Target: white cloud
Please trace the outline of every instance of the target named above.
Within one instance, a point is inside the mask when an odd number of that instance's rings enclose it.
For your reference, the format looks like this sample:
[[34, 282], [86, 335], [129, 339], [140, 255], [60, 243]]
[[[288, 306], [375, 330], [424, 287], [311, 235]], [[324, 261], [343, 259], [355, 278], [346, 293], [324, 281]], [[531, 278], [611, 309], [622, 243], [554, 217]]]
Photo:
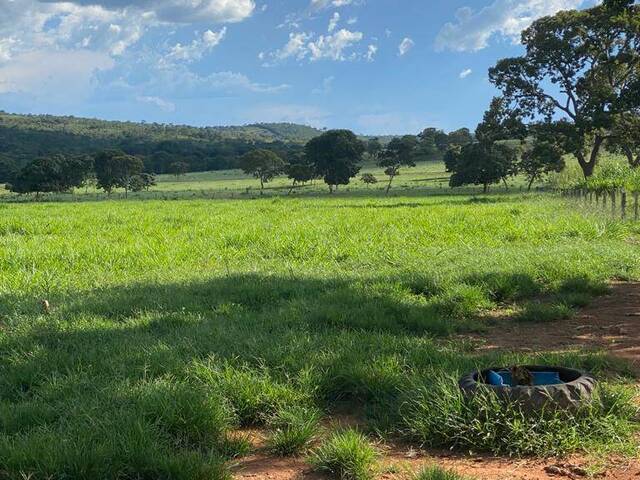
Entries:
[[332, 35], [324, 36], [320, 36], [315, 42], [311, 42], [307, 45], [313, 62], [322, 59], [329, 59], [337, 61], [343, 61], [347, 59], [345, 51], [362, 40], [364, 35], [360, 32], [352, 32], [345, 29], [341, 29]]
[[338, 12], [334, 12], [334, 13], [330, 20], [328, 27], [328, 31], [329, 33], [333, 32], [336, 28], [340, 20], [340, 15]]
[[[275, 61], [282, 61], [290, 58], [294, 58], [300, 61], [307, 58], [311, 61], [316, 61], [324, 59], [328, 59], [336, 61], [354, 60], [362, 56], [355, 52], [349, 52], [354, 46], [361, 42], [364, 37], [363, 32], [354, 32], [344, 29], [342, 29], [330, 35], [321, 35], [317, 37], [312, 33], [296, 32], [298, 33], [290, 33], [288, 42], [282, 48], [268, 55]], [[265, 62], [264, 66], [270, 66], [274, 63]], [[261, 55], [265, 58], [266, 54]]]
[[105, 53], [94, 52], [87, 50], [44, 50], [35, 52], [19, 53], [12, 57], [11, 61], [0, 65], [0, 94], [12, 93], [23, 94], [55, 100], [62, 96], [67, 97], [70, 92], [74, 100], [80, 100], [90, 93], [94, 85], [95, 75], [98, 71], [110, 69], [114, 64], [113, 59]]
[[356, 3], [354, 0], [311, 0], [311, 5], [310, 5], [313, 10], [318, 10], [333, 7], [338, 8]]
[[471, 75], [473, 72], [473, 70], [471, 69], [465, 69], [459, 74], [459, 78], [462, 79], [464, 79]]
[[[211, 22], [220, 23], [229, 23], [242, 21], [251, 15], [255, 8], [255, 0], [72, 0], [68, 1], [52, 0], [45, 0], [46, 3], [60, 4], [67, 3], [83, 6], [98, 6], [111, 11], [121, 11], [125, 9], [130, 12], [149, 14], [162, 22], [177, 23]], [[25, 0], [14, 0], [19, 3]]]
[[378, 51], [378, 47], [376, 45], [370, 44], [368, 47], [365, 57], [368, 62], [373, 62], [376, 55]]
[[402, 56], [406, 55], [415, 45], [415, 43], [412, 39], [407, 37], [403, 39], [398, 48], [399, 55]]
[[138, 102], [151, 104], [159, 108], [164, 111], [169, 112], [175, 112], [176, 108], [175, 104], [171, 102], [155, 96], [139, 96], [135, 98]]
[[219, 32], [215, 32], [208, 30], [203, 33], [200, 38], [194, 39], [191, 44], [185, 45], [178, 43], [171, 48], [165, 59], [166, 62], [170, 63], [178, 61], [182, 61], [189, 63], [200, 60], [207, 53], [217, 46], [225, 37], [227, 29], [224, 26]]
[[522, 30], [530, 26], [532, 22], [543, 16], [554, 14], [558, 11], [579, 8], [586, 0], [494, 0], [491, 4], [477, 11], [469, 7], [460, 8], [456, 13], [456, 21], [445, 24], [436, 38], [436, 48], [439, 52], [443, 50], [464, 51], [477, 51], [487, 47], [492, 37], [500, 35], [517, 42]]

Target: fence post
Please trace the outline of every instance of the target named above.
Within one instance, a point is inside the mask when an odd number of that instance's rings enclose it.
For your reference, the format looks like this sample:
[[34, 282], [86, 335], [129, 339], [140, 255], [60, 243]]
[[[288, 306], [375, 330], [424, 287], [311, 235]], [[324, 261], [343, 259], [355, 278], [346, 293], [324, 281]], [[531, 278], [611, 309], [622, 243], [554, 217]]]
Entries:
[[637, 221], [639, 220], [640, 212], [639, 198], [640, 194], [639, 192], [634, 192], [634, 220]]
[[626, 218], [627, 198], [626, 190], [623, 189], [621, 192], [621, 217], [624, 221]]

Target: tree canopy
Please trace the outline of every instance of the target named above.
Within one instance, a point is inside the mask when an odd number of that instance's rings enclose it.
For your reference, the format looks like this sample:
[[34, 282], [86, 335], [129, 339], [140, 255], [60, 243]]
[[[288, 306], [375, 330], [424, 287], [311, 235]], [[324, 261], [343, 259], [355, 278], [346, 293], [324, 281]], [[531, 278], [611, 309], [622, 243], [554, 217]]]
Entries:
[[416, 149], [418, 145], [418, 139], [412, 135], [404, 135], [406, 136], [394, 138], [380, 154], [378, 164], [381, 167], [385, 168], [385, 174], [390, 178], [385, 193], [389, 193], [394, 178], [399, 175], [401, 167], [416, 167], [415, 159]]
[[330, 130], [308, 142], [305, 148], [306, 156], [314, 166], [317, 173], [323, 177], [331, 192], [339, 185], [348, 185], [351, 179], [357, 175], [360, 170], [360, 165], [365, 149], [365, 144], [352, 132], [348, 130]]
[[28, 193], [65, 192], [82, 185], [91, 171], [91, 158], [84, 156], [77, 156], [69, 157], [61, 155], [37, 158], [20, 170], [15, 176], [9, 186], [9, 190], [16, 193]]
[[96, 176], [97, 186], [110, 194], [114, 188], [124, 188], [126, 195], [133, 185], [137, 184], [139, 181], [136, 177], [142, 173], [144, 166], [142, 160], [137, 157], [125, 154], [123, 152], [115, 150], [101, 152], [94, 157], [94, 165]]
[[527, 51], [522, 57], [502, 59], [490, 72], [490, 79], [503, 93], [505, 100], [515, 109], [526, 114], [530, 119], [540, 119], [556, 130], [566, 153], [575, 155], [586, 178], [593, 174], [603, 144], [615, 134], [613, 127], [616, 116], [637, 109], [640, 105], [640, 7], [627, 2], [615, 0], [587, 10], [564, 11], [552, 16], [539, 19], [523, 32], [522, 41]]
[[282, 158], [272, 151], [263, 149], [256, 149], [246, 154], [240, 159], [239, 164], [244, 173], [249, 174], [260, 180], [261, 190], [264, 190], [264, 185], [272, 180], [276, 176], [283, 172], [286, 164]]

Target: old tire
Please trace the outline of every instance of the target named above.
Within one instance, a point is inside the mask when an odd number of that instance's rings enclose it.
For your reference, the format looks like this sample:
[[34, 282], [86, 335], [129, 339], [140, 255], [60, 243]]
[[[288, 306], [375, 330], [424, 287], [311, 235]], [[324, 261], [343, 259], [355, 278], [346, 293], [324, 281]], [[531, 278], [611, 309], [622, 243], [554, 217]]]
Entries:
[[486, 383], [485, 379], [489, 371], [499, 371], [502, 367], [476, 371], [465, 376], [458, 382], [464, 394], [472, 397], [479, 389], [494, 391], [500, 398], [518, 403], [526, 410], [540, 410], [544, 408], [551, 408], [576, 409], [590, 402], [596, 383], [595, 378], [589, 374], [578, 370], [561, 367], [531, 366], [525, 367], [531, 371], [551, 371], [558, 372], [563, 383], [559, 384], [529, 387], [525, 386], [512, 387], [508, 386], [494, 386]]

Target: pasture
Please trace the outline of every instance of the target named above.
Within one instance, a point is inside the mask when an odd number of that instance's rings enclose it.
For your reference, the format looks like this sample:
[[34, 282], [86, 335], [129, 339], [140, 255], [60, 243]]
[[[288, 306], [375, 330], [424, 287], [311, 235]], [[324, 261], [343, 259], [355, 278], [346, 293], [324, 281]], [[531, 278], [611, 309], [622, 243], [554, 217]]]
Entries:
[[[633, 401], [635, 387], [628, 366], [600, 351], [508, 352], [480, 350], [472, 335], [499, 323], [532, 320], [552, 323], [605, 292], [608, 279], [640, 280], [639, 225], [587, 211], [551, 193], [522, 193], [516, 184], [511, 191], [476, 197], [474, 188], [453, 193], [423, 179], [442, 176], [442, 166], [433, 163], [398, 178], [392, 197], [360, 185], [329, 196], [320, 185], [298, 195], [286, 195], [285, 180], [276, 182], [264, 197], [245, 189], [256, 182], [233, 172], [163, 179], [158, 188], [169, 200], [142, 193], [130, 200], [93, 201], [89, 192], [83, 202], [0, 203], [0, 478], [158, 478], [225, 479], [233, 462], [253, 449], [243, 431], [249, 427], [267, 432], [271, 452], [303, 454], [329, 434], [328, 422], [346, 412], [359, 418], [360, 428], [369, 440], [400, 441], [419, 446], [508, 455], [636, 456], [637, 417]], [[458, 376], [477, 367], [548, 362], [589, 369], [604, 379], [594, 404], [587, 410], [569, 414], [551, 413], [533, 418], [491, 407], [491, 399], [463, 402], [455, 384]], [[324, 468], [350, 436], [346, 433], [315, 454], [315, 463]], [[188, 196], [201, 191], [214, 192], [213, 199]], [[356, 478], [369, 476], [365, 465]], [[42, 299], [49, 301], [50, 311], [43, 310]]]

